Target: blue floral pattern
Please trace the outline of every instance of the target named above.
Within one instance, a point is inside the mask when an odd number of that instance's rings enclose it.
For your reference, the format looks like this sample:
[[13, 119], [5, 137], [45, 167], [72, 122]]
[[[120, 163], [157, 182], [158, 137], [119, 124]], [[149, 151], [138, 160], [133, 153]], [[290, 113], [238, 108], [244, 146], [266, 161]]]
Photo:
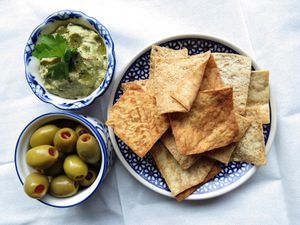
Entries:
[[[45, 102], [50, 103], [57, 107], [57, 108], [70, 110], [77, 109], [84, 107], [92, 103], [95, 99], [103, 94], [110, 84], [113, 79], [114, 72], [116, 63], [114, 49], [114, 44], [109, 32], [103, 25], [94, 18], [90, 17], [79, 11], [63, 10], [52, 14], [40, 25], [33, 31], [29, 38], [25, 47], [24, 55], [25, 71], [26, 78], [28, 83], [35, 95]], [[32, 53], [35, 45], [39, 36], [43, 30], [44, 26], [48, 26], [52, 24], [56, 21], [68, 20], [69, 19], [81, 19], [87, 21], [100, 35], [103, 39], [105, 43], [107, 52], [108, 60], [108, 67], [107, 72], [103, 81], [101, 85], [89, 96], [81, 100], [60, 100], [56, 98], [52, 98], [46, 93], [48, 93], [43, 87], [37, 80], [35, 76], [30, 72], [28, 68], [30, 62], [32, 58]]]
[[[138, 157], [127, 145], [116, 136], [115, 136], [119, 150], [130, 167], [141, 177], [148, 182], [166, 191], [170, 191], [164, 179], [157, 168], [150, 154], [143, 158]], [[231, 162], [227, 165], [221, 165], [222, 171], [210, 181], [198, 188], [192, 195], [201, 195], [219, 190], [234, 183], [250, 171], [253, 165], [243, 162]], [[184, 38], [170, 41], [160, 44], [162, 46], [177, 49], [187, 48], [190, 55], [191, 54], [198, 54], [210, 50], [213, 52], [234, 53], [239, 54], [236, 51], [220, 43], [209, 40], [197, 38]], [[148, 49], [137, 58], [130, 66], [124, 74], [120, 82], [114, 98], [114, 103], [118, 100], [123, 93], [121, 89], [121, 84], [124, 83], [136, 80], [148, 79], [149, 73], [149, 65], [150, 49]], [[265, 143], [267, 143], [270, 131], [271, 124], [263, 125]]]

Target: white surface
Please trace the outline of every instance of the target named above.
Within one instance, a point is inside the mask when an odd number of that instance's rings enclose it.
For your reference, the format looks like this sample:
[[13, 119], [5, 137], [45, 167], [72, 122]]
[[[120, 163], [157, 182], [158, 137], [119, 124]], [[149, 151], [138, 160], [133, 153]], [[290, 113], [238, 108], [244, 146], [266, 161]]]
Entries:
[[[300, 78], [297, 73], [300, 69], [300, 2], [295, 0], [287, 1], [222, 1], [192, 1], [135, 0], [113, 1], [16, 1], [0, 0], [0, 42], [1, 67], [0, 110], [1, 115], [0, 172], [0, 224], [124, 224], [128, 225], [173, 224], [288, 224], [299, 224], [300, 192], [299, 172], [300, 120]], [[271, 86], [273, 95], [277, 102], [278, 122], [277, 134], [268, 158], [267, 166], [260, 168], [255, 175], [242, 186], [226, 195], [211, 200], [177, 203], [172, 199], [160, 195], [146, 188], [133, 178], [118, 161], [102, 186], [93, 197], [81, 205], [66, 209], [51, 208], [28, 198], [24, 193], [14, 170], [13, 156], [16, 139], [23, 128], [31, 119], [43, 113], [56, 110], [53, 106], [41, 102], [31, 91], [27, 84], [24, 76], [23, 55], [24, 46], [31, 31], [51, 13], [61, 9], [77, 9], [100, 20], [110, 31], [115, 42], [117, 61], [116, 76], [135, 54], [149, 44], [166, 37], [179, 34], [192, 33], [210, 34], [231, 41], [253, 56], [260, 67], [271, 71]], [[104, 119], [106, 115], [106, 104], [111, 88], [105, 95], [96, 100], [93, 105], [77, 112]]]

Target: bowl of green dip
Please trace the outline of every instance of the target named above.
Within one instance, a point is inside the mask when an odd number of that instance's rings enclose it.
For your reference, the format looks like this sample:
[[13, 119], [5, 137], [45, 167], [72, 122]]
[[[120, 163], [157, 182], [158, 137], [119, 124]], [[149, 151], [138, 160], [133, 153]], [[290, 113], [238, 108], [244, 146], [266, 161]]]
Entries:
[[44, 22], [34, 29], [26, 44], [24, 54], [25, 74], [28, 84], [35, 95], [45, 102], [53, 105], [60, 109], [72, 110], [82, 108], [90, 104], [107, 90], [113, 78], [116, 63], [114, 49], [114, 44], [109, 32], [99, 21], [81, 12], [72, 10], [63, 10], [54, 13], [47, 17]]

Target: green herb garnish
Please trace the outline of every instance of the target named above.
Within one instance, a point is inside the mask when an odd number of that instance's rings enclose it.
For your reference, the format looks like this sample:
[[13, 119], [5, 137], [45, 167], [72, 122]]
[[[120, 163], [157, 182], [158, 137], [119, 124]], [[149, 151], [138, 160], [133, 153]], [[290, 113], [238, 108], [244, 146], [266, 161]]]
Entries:
[[69, 77], [69, 73], [75, 69], [74, 60], [78, 53], [75, 49], [70, 48], [66, 40], [63, 36], [58, 34], [54, 35], [51, 34], [45, 35], [44, 34], [39, 36], [37, 43], [34, 48], [32, 55], [39, 59], [46, 58], [56, 57], [60, 59], [60, 61], [53, 64], [49, 65], [48, 70], [48, 74], [51, 78], [56, 80], [61, 79], [66, 79]]

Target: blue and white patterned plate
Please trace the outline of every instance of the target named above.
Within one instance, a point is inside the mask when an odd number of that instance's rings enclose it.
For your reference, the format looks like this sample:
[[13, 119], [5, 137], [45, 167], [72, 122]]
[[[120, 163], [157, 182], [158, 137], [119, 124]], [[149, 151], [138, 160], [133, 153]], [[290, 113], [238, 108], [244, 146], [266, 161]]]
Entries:
[[[40, 100], [53, 105], [60, 109], [72, 110], [81, 108], [90, 105], [94, 100], [105, 92], [113, 79], [116, 61], [115, 59], [114, 44], [109, 32], [101, 23], [94, 18], [88, 16], [80, 11], [70, 10], [62, 10], [52, 14], [46, 18], [44, 22], [34, 29], [26, 44], [24, 54], [25, 74], [28, 84], [33, 92]], [[87, 97], [80, 99], [72, 100], [74, 99], [67, 99], [51, 94], [44, 88], [42, 80], [39, 74], [39, 60], [32, 56], [33, 51], [39, 35], [52, 33], [60, 26], [68, 23], [71, 22], [88, 28], [97, 32], [101, 36], [104, 41], [107, 53], [108, 63], [107, 71], [103, 81], [99, 87]]]
[[[125, 143], [116, 136], [111, 128], [109, 128], [110, 137], [117, 155], [128, 171], [137, 179], [146, 186], [159, 193], [167, 196], [171, 196], [170, 191], [164, 179], [158, 170], [150, 154], [143, 158], [138, 157]], [[243, 183], [253, 175], [258, 167], [242, 162], [230, 162], [227, 166], [223, 165], [222, 170], [216, 177], [207, 183], [200, 187], [190, 196], [186, 199], [205, 199], [221, 195], [237, 187]], [[174, 49], [188, 48], [189, 54], [198, 54], [210, 50], [213, 52], [234, 53], [246, 55], [243, 51], [231, 44], [223, 40], [208, 36], [198, 35], [187, 35], [172, 37], [161, 41], [156, 44]], [[138, 54], [128, 65], [115, 84], [110, 101], [109, 108], [119, 99], [122, 94], [121, 85], [123, 83], [136, 80], [148, 79], [149, 73], [149, 61], [151, 45]], [[268, 152], [274, 137], [276, 126], [275, 107], [272, 98], [270, 102], [271, 123], [263, 126], [266, 150]], [[256, 63], [252, 61], [253, 69], [257, 70], [259, 69]]]

